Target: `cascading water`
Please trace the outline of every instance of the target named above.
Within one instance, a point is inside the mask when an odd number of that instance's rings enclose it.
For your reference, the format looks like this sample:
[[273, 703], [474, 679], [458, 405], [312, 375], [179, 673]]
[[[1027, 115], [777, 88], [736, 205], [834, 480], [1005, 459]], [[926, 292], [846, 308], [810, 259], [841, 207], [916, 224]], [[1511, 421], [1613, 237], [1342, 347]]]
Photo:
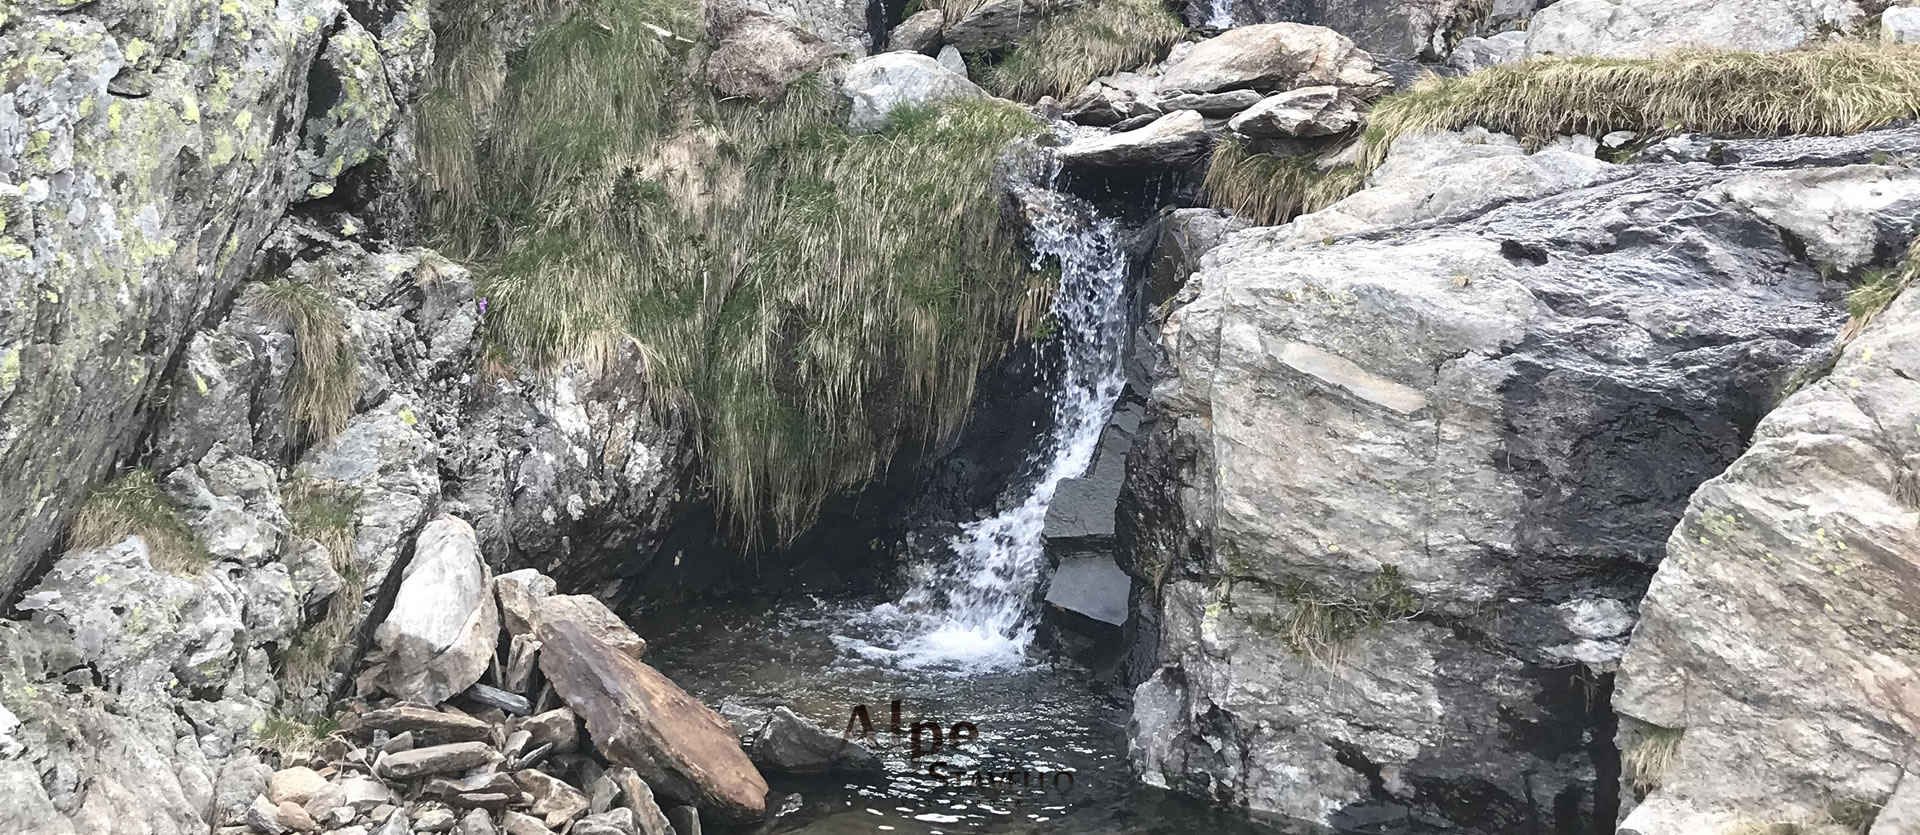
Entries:
[[1209, 28], [1219, 30], [1233, 29], [1236, 25], [1232, 6], [1234, 0], [1210, 0], [1210, 7], [1209, 16], [1204, 25]]
[[1124, 381], [1121, 360], [1127, 332], [1127, 263], [1114, 220], [1098, 218], [1087, 204], [1056, 192], [1034, 190], [1030, 204], [1037, 207], [1030, 222], [1036, 268], [1052, 259], [1061, 274], [1051, 310], [1060, 338], [1062, 361], [1053, 385], [1051, 430], [1030, 461], [1039, 475], [1022, 500], [997, 515], [969, 523], [947, 542], [952, 561], [918, 566], [911, 587], [898, 604], [881, 605], [867, 621], [892, 633], [891, 648], [855, 641], [847, 642], [863, 655], [907, 667], [1003, 668], [1019, 664], [1033, 635], [1035, 599], [1045, 563], [1043, 534], [1047, 511], [1061, 482], [1087, 472]]

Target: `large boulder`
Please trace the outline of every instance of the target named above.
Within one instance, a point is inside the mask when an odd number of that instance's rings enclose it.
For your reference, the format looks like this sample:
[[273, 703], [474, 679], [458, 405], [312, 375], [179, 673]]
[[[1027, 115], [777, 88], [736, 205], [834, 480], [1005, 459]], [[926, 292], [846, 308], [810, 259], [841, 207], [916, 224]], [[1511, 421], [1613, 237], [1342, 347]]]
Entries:
[[589, 628], [568, 620], [554, 619], [543, 622], [536, 633], [542, 644], [539, 666], [561, 698], [585, 721], [596, 748], [613, 765], [631, 768], [658, 792], [736, 823], [763, 818], [768, 785], [743, 750], [729, 723], [651, 667], [597, 639]]
[[1920, 292], [1909, 289], [1846, 346], [1828, 374], [1788, 398], [1760, 423], [1744, 455], [1694, 494], [1649, 589], [1619, 679], [1614, 703], [1622, 718], [1619, 744], [1628, 767], [1622, 796], [1651, 790], [1620, 826], [1623, 833], [1709, 832], [1743, 821], [1822, 822], [1834, 810], [1882, 810], [1872, 833], [1915, 831], [1914, 793], [1920, 786], [1920, 644], [1920, 386]]
[[1323, 27], [1292, 23], [1279, 23], [1242, 27], [1175, 51], [1163, 65], [1158, 86], [1163, 93], [1216, 92], [1239, 89], [1280, 91], [1309, 86], [1331, 85], [1346, 88], [1362, 98], [1371, 98], [1392, 88], [1391, 78], [1376, 67], [1371, 56], [1340, 33]]
[[707, 5], [710, 11], [717, 6], [732, 6], [750, 13], [757, 13], [784, 21], [843, 50], [855, 57], [866, 56], [872, 49], [872, 38], [868, 31], [867, 4], [866, 0], [715, 0]]
[[1186, 0], [1183, 7], [1187, 19], [1197, 27], [1224, 29], [1267, 23], [1292, 22], [1323, 25], [1353, 39], [1362, 49], [1382, 58], [1436, 60], [1447, 56], [1450, 46], [1487, 14], [1486, 5], [1467, 0]]
[[1648, 57], [1680, 48], [1701, 47], [1760, 52], [1784, 50], [1799, 46], [1829, 31], [1849, 31], [1861, 26], [1867, 14], [1851, 0], [1594, 0], [1561, 0], [1536, 13], [1528, 29], [1528, 51], [1530, 55]]
[[1085, 0], [983, 0], [982, 2], [965, 4], [965, 10], [956, 9], [956, 15], [945, 23], [944, 41], [964, 52], [983, 52], [1000, 49], [1015, 44], [1047, 17], [1081, 5]]
[[[1438, 225], [1417, 214], [1356, 239], [1275, 244], [1285, 229], [1236, 232], [1202, 258], [1161, 332], [1162, 362], [1118, 514], [1122, 566], [1137, 579], [1136, 614], [1159, 662], [1136, 694], [1130, 753], [1146, 782], [1321, 826], [1359, 828], [1415, 819], [1457, 832], [1588, 831], [1605, 824], [1612, 754], [1591, 740], [1611, 731], [1604, 684], [1623, 653], [1638, 601], [1694, 488], [1729, 465], [1786, 380], [1825, 354], [1845, 317], [1801, 235], [1718, 191], [1760, 167], [1658, 163], [1543, 196], [1464, 207]], [[1728, 142], [1727, 157], [1798, 170], [1861, 162], [1920, 139], [1906, 128], [1858, 138]], [[1920, 229], [1920, 213], [1904, 203], [1862, 201], [1891, 252]], [[1857, 165], [1847, 176], [1864, 183], [1897, 175]], [[1460, 165], [1505, 165], [1506, 153]]]
[[390, 613], [373, 634], [383, 667], [378, 680], [387, 693], [409, 700], [434, 705], [462, 692], [477, 682], [492, 661], [499, 632], [499, 615], [487, 568], [481, 560], [473, 528], [461, 519], [444, 515], [425, 526], [416, 539], [414, 557], [404, 570]]
[[934, 59], [917, 53], [894, 52], [873, 56], [856, 62], [849, 67], [842, 82], [842, 91], [852, 102], [847, 128], [854, 133], [872, 132], [883, 126], [894, 109], [906, 105], [929, 105], [952, 100], [990, 98], [989, 94], [963, 76], [953, 72]]
[[707, 59], [708, 81], [719, 95], [747, 97], [770, 101], [781, 99], [789, 86], [804, 76], [818, 71], [834, 58], [846, 56], [848, 51], [788, 22], [764, 14], [748, 13], [733, 19], [714, 21], [710, 10], [710, 35], [718, 43]]

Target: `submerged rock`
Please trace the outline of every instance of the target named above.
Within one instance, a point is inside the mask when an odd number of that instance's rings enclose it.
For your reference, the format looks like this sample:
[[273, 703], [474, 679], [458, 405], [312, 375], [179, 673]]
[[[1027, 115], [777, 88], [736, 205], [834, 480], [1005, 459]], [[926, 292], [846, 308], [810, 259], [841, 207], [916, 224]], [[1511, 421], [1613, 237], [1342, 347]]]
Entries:
[[473, 529], [465, 521], [446, 515], [426, 525], [416, 541], [414, 558], [406, 568], [388, 618], [375, 630], [374, 639], [382, 653], [381, 686], [397, 697], [434, 705], [462, 692], [478, 681], [492, 660], [499, 631], [499, 618], [486, 566], [481, 562]]
[[1920, 451], [1920, 292], [1909, 288], [1850, 342], [1825, 376], [1789, 397], [1761, 421], [1745, 453], [1693, 495], [1646, 596], [1616, 690], [1624, 760], [1623, 795], [1647, 794], [1620, 825], [1623, 833], [1705, 832], [1746, 820], [1818, 822], [1833, 809], [1883, 809], [1872, 833], [1910, 831], [1920, 766], [1912, 757], [1920, 741], [1913, 719], [1920, 714]]
[[613, 765], [632, 768], [653, 788], [683, 802], [692, 803], [727, 820], [746, 822], [764, 817], [767, 785], [742, 748], [727, 722], [649, 666], [598, 640], [589, 628], [566, 620], [547, 620], [536, 633], [543, 645], [539, 666], [560, 696], [584, 720], [596, 747]]
[[752, 731], [749, 753], [755, 764], [770, 771], [794, 774], [820, 774], [832, 772], [877, 773], [885, 769], [880, 759], [864, 746], [825, 729], [785, 707], [776, 707], [763, 718]]
[[[1650, 164], [1505, 204], [1472, 202], [1437, 226], [1428, 210], [1387, 211], [1363, 238], [1334, 243], [1301, 241], [1285, 227], [1236, 232], [1204, 257], [1160, 334], [1165, 355], [1119, 512], [1123, 566], [1143, 585], [1136, 602], [1157, 630], [1158, 669], [1136, 693], [1131, 755], [1147, 782], [1326, 827], [1411, 819], [1479, 833], [1595, 827], [1606, 751], [1587, 743], [1607, 728], [1603, 677], [1619, 663], [1634, 609], [1694, 488], [1730, 464], [1788, 376], [1824, 355], [1844, 317], [1797, 235], [1741, 203], [1711, 199], [1724, 184], [1762, 171], [1737, 165]], [[1731, 142], [1732, 157], [1806, 169], [1867, 158], [1911, 138], [1911, 129], [1846, 139]], [[1856, 201], [1891, 252], [1920, 228], [1920, 212], [1901, 201]], [[1378, 190], [1428, 170], [1413, 157], [1375, 175]]]

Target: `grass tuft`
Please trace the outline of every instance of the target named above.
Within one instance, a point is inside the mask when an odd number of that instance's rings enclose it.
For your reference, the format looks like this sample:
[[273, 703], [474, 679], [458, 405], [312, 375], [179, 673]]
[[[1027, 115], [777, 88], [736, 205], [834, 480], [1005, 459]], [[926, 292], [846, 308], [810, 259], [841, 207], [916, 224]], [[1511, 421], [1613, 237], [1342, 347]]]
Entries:
[[342, 579], [341, 587], [326, 604], [326, 612], [288, 646], [279, 658], [277, 676], [284, 693], [301, 699], [323, 687], [338, 649], [351, 641], [366, 588], [364, 572], [354, 557], [354, 544], [362, 491], [347, 485], [301, 476], [289, 481], [282, 491], [282, 504], [297, 537], [313, 540], [327, 550], [332, 568]]
[[1622, 759], [1623, 771], [1635, 791], [1643, 795], [1657, 787], [1670, 771], [1677, 757], [1685, 732], [1684, 728], [1665, 728], [1656, 726], [1624, 752]]
[[[697, 6], [665, 0], [599, 0], [538, 34], [486, 113], [448, 81], [442, 89], [464, 108], [422, 140], [463, 145], [422, 155], [449, 164], [425, 195], [454, 250], [475, 261], [489, 307], [486, 355], [490, 366], [539, 372], [571, 360], [597, 367], [630, 348], [643, 359], [654, 404], [698, 422], [702, 464], [724, 510], [746, 537], [789, 541], [810, 525], [826, 498], [872, 479], [903, 444], [937, 442], [959, 428], [980, 369], [1037, 317], [1017, 315], [1031, 270], [1002, 223], [994, 170], [1009, 141], [1039, 132], [1038, 120], [1006, 102], [964, 102], [939, 109], [903, 108], [877, 133], [853, 137], [838, 127], [840, 97], [819, 79], [802, 80], [774, 104], [716, 100], [702, 79]], [[468, 152], [489, 176], [477, 183], [469, 206], [461, 189]], [[468, 138], [466, 125], [499, 125], [494, 134]]]
[[1282, 590], [1290, 612], [1284, 617], [1269, 615], [1257, 616], [1251, 621], [1255, 627], [1276, 635], [1296, 654], [1328, 667], [1338, 666], [1343, 658], [1345, 645], [1359, 634], [1386, 624], [1411, 618], [1420, 611], [1417, 597], [1400, 576], [1397, 566], [1385, 566], [1369, 579], [1360, 594], [1353, 596], [1328, 595], [1306, 582], [1292, 583]]
[[1120, 71], [1133, 69], [1160, 58], [1188, 32], [1182, 19], [1158, 0], [1100, 0], [1043, 20], [1005, 59], [988, 72], [985, 85], [999, 95], [1028, 102], [1050, 95], [1063, 99], [1072, 96], [1097, 77]]
[[320, 743], [339, 728], [338, 722], [325, 716], [305, 720], [276, 713], [267, 716], [255, 723], [252, 729], [253, 742], [255, 749], [278, 754], [280, 767], [288, 767], [314, 757]]
[[92, 493], [79, 511], [72, 526], [69, 545], [75, 549], [93, 549], [115, 544], [129, 536], [138, 535], [145, 541], [153, 565], [160, 570], [182, 575], [191, 575], [203, 569], [211, 561], [204, 546], [187, 526], [162, 492], [151, 470], [137, 469], [124, 474]]
[[1847, 135], [1920, 116], [1920, 46], [1830, 39], [1801, 49], [1770, 53], [1699, 50], [1679, 51], [1655, 58], [1536, 58], [1491, 67], [1465, 76], [1427, 79], [1406, 93], [1384, 97], [1373, 104], [1352, 168], [1308, 169], [1304, 163], [1222, 147], [1216, 159], [1233, 169], [1208, 178], [1215, 206], [1240, 211], [1262, 223], [1277, 223], [1358, 190], [1400, 136], [1481, 126], [1536, 145], [1561, 134], [1603, 135], [1620, 129], [1649, 134], [1695, 132], [1730, 136]]
[[296, 356], [288, 396], [288, 419], [302, 425], [309, 440], [327, 439], [345, 428], [360, 388], [358, 360], [344, 321], [327, 292], [284, 279], [265, 284], [259, 299], [263, 314], [286, 321], [292, 330]]
[[1874, 272], [1864, 276], [1847, 295], [1849, 320], [1841, 335], [1842, 342], [1850, 341], [1862, 331], [1903, 292], [1920, 280], [1920, 236], [1910, 243], [1904, 260], [1892, 270]]

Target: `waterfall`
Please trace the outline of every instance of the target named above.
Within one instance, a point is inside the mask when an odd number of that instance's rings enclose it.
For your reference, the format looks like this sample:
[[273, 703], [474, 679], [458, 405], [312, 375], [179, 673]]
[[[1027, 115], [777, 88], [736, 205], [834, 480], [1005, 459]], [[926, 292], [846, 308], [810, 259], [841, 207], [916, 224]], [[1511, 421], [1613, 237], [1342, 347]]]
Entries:
[[1034, 190], [1030, 223], [1035, 268], [1054, 262], [1061, 273], [1051, 310], [1062, 351], [1059, 373], [1051, 379], [1051, 430], [1031, 456], [1029, 469], [1039, 474], [1020, 501], [994, 516], [966, 524], [946, 542], [952, 561], [917, 566], [910, 589], [898, 603], [880, 606], [871, 618], [894, 634], [894, 649], [848, 642], [864, 655], [908, 667], [998, 668], [1019, 665], [1033, 636], [1036, 599], [1045, 566], [1043, 533], [1047, 511], [1061, 482], [1087, 472], [1124, 381], [1122, 362], [1127, 333], [1127, 261], [1114, 220], [1098, 218], [1089, 205], [1056, 192]]
[[1226, 30], [1236, 27], [1232, 5], [1234, 0], [1209, 0], [1210, 6], [1209, 16], [1204, 24], [1205, 27], [1218, 30]]

